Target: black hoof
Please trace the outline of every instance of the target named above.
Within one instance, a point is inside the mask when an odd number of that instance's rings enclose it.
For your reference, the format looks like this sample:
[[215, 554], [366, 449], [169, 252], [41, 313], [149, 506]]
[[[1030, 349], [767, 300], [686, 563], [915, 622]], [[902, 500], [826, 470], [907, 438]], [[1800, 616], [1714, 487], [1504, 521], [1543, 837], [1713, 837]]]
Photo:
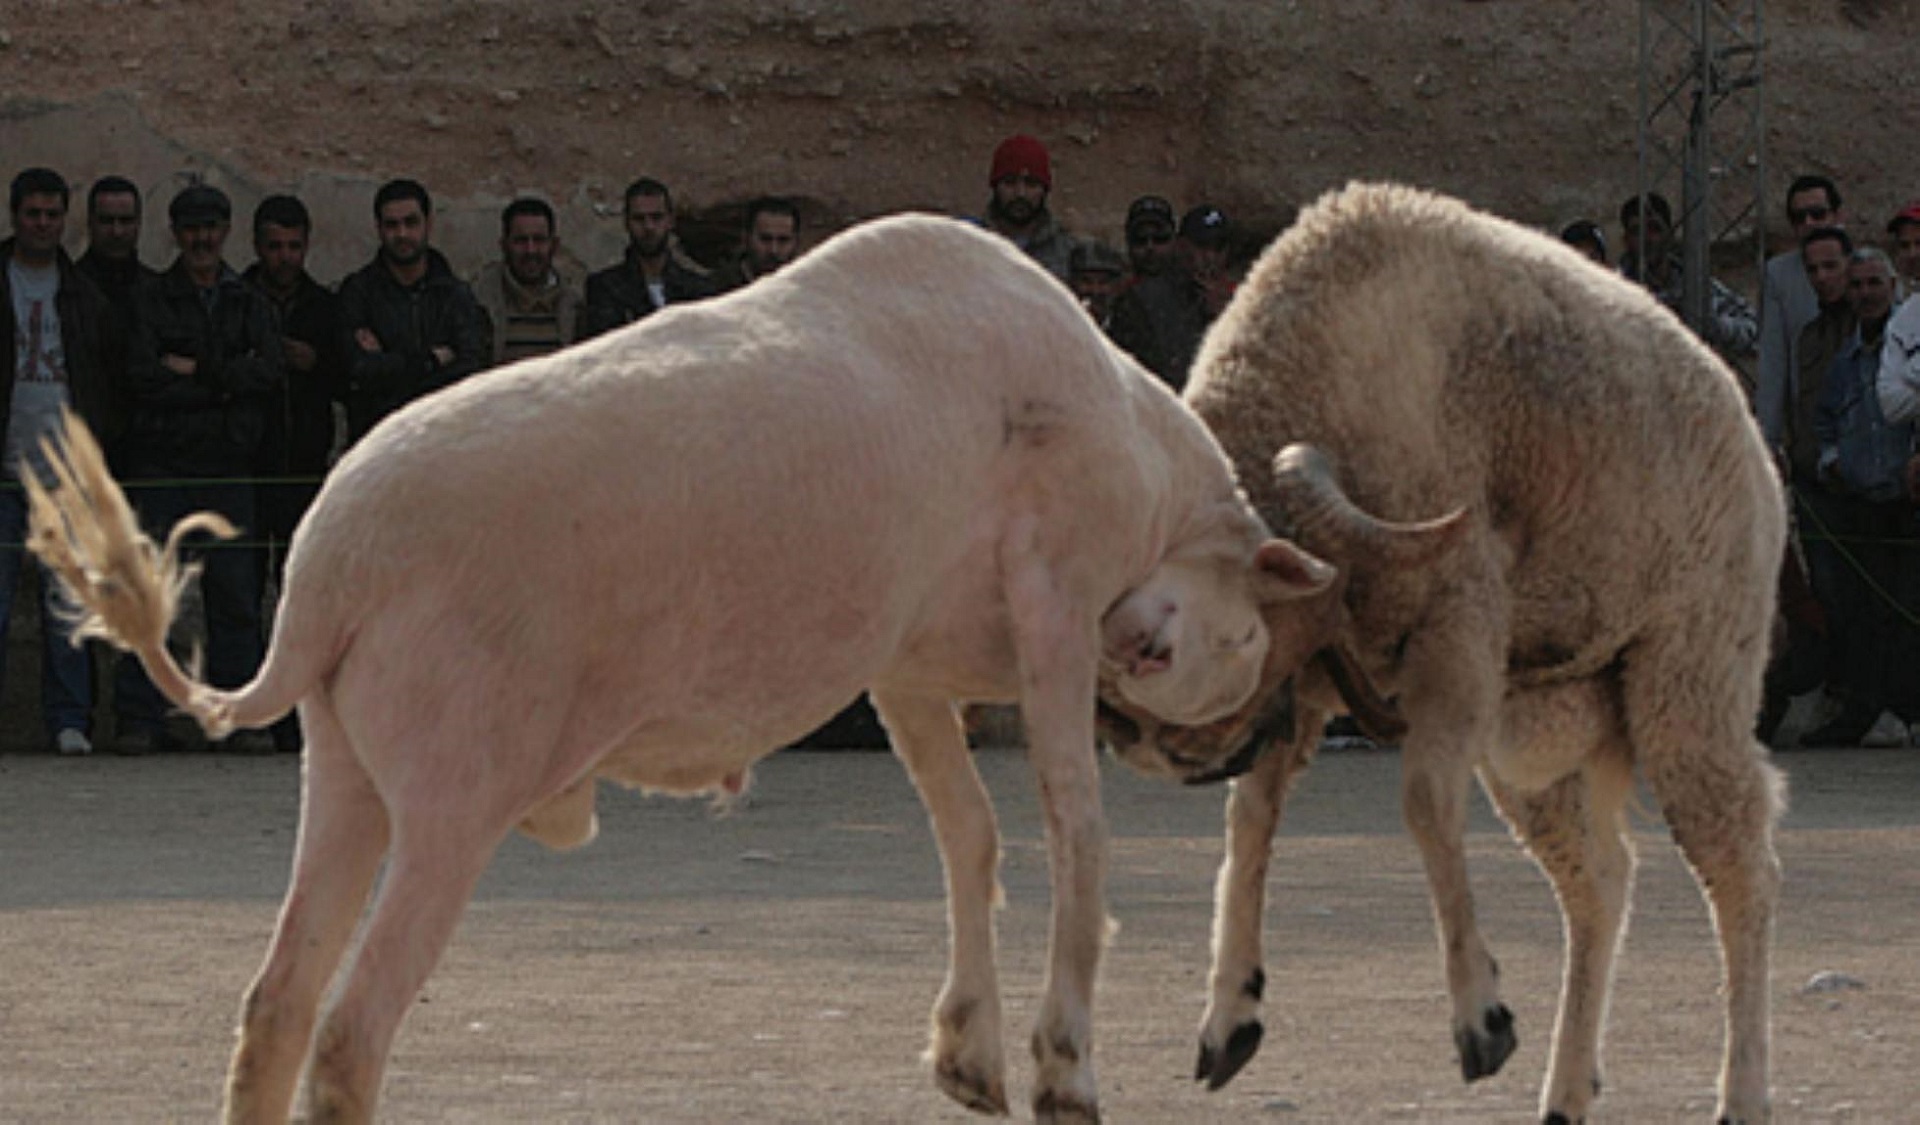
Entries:
[[1206, 1081], [1209, 1091], [1217, 1091], [1229, 1082], [1257, 1052], [1263, 1038], [1263, 1026], [1258, 1020], [1235, 1027], [1222, 1051], [1216, 1053], [1213, 1048], [1202, 1042], [1194, 1076], [1196, 1081]]
[[1468, 1028], [1457, 1029], [1455, 1035], [1463, 1077], [1468, 1083], [1496, 1074], [1517, 1047], [1517, 1038], [1513, 1030], [1513, 1015], [1503, 1003], [1486, 1010], [1484, 1017], [1486, 1032], [1480, 1033]]
[[1581, 1125], [1581, 1123], [1571, 1120], [1565, 1114], [1554, 1112], [1545, 1116], [1542, 1121], [1542, 1125]]

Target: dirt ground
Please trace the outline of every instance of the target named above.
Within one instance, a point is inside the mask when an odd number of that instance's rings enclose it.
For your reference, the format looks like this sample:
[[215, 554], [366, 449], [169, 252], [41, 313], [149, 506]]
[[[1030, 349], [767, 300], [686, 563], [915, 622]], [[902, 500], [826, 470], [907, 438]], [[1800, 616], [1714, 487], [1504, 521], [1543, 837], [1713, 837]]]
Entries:
[[[970, 1116], [935, 1092], [919, 1061], [928, 1009], [943, 977], [946, 939], [937, 857], [916, 796], [887, 754], [787, 752], [762, 765], [750, 808], [718, 819], [703, 806], [603, 789], [601, 839], [577, 855], [553, 856], [518, 838], [504, 847], [444, 961], [400, 1033], [385, 1086], [383, 1120], [417, 1122], [962, 1122]], [[1545, 1057], [1560, 959], [1557, 915], [1545, 882], [1481, 809], [1469, 845], [1484, 926], [1501, 960], [1522, 1043], [1504, 1073], [1469, 1089], [1458, 1080], [1418, 859], [1397, 825], [1396, 756], [1385, 751], [1325, 754], [1296, 796], [1274, 874], [1267, 1046], [1230, 1088], [1210, 1096], [1187, 1080], [1201, 1005], [1222, 792], [1173, 790], [1110, 767], [1105, 791], [1114, 832], [1110, 907], [1122, 926], [1104, 966], [1095, 1037], [1106, 1115], [1112, 1122], [1530, 1121]], [[288, 866], [297, 813], [298, 762], [195, 754], [143, 759], [0, 756], [0, 1120], [19, 1122], [205, 1121], [216, 1114], [236, 1002], [264, 949]], [[1796, 796], [1779, 841], [1788, 876], [1774, 971], [1776, 1102], [1781, 1122], [1913, 1121], [1920, 986], [1920, 751], [1784, 752]], [[1641, 817], [1638, 907], [1615, 991], [1602, 1122], [1703, 1122], [1711, 1112], [1719, 1040], [1718, 969], [1701, 900], [1657, 822]], [[979, 762], [1002, 812], [1008, 904], [1000, 925], [1011, 1091], [1022, 1104], [1031, 1069], [1023, 1047], [1042, 976], [1047, 894], [1042, 834], [1026, 766], [1017, 751], [984, 751]], [[1804, 986], [1819, 972], [1845, 973], [1864, 988], [1815, 993]]]

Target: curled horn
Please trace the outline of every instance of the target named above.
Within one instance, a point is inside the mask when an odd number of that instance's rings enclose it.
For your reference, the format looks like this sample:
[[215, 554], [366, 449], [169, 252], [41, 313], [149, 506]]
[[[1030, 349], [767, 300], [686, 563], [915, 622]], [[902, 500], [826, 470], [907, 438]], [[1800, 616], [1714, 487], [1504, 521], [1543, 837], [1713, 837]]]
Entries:
[[1467, 523], [1467, 509], [1461, 508], [1435, 519], [1406, 523], [1382, 520], [1362, 510], [1341, 490], [1329, 459], [1318, 447], [1296, 442], [1282, 449], [1273, 460], [1273, 472], [1282, 508], [1292, 523], [1293, 538], [1301, 545], [1341, 562], [1357, 558], [1375, 559], [1389, 566], [1408, 568], [1429, 564], [1457, 544]]
[[1379, 742], [1393, 743], [1406, 733], [1407, 725], [1396, 704], [1382, 694], [1344, 645], [1334, 644], [1317, 654], [1316, 658], [1349, 708], [1349, 713], [1365, 734]]

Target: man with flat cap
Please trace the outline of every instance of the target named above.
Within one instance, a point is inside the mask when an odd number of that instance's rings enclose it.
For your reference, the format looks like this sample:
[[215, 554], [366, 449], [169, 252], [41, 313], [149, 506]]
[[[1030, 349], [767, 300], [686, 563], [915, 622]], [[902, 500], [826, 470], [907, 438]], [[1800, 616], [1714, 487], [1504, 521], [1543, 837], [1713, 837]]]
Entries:
[[[189, 512], [214, 509], [246, 534], [258, 530], [252, 482], [269, 411], [283, 388], [285, 370], [280, 332], [270, 303], [223, 260], [231, 224], [231, 202], [223, 190], [197, 183], [178, 192], [167, 209], [178, 255], [168, 270], [138, 288], [134, 301], [135, 322], [126, 385], [132, 417], [122, 448], [122, 465], [134, 502], [150, 532], [160, 534]], [[201, 583], [207, 623], [207, 669], [213, 685], [230, 688], [247, 683], [259, 666], [263, 648], [260, 564], [247, 547], [219, 545], [206, 550]], [[163, 701], [134, 661], [121, 660], [116, 682], [117, 750], [137, 754], [162, 747]], [[249, 752], [272, 750], [272, 739], [263, 732], [240, 732], [227, 740], [227, 748]]]

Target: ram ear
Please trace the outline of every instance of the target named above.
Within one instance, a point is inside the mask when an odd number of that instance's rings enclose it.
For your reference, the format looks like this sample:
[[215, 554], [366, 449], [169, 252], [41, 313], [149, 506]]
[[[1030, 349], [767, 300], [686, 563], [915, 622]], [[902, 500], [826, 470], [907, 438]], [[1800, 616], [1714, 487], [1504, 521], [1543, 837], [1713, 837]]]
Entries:
[[1276, 538], [1265, 541], [1256, 551], [1255, 566], [1258, 577], [1257, 593], [1262, 602], [1290, 601], [1312, 597], [1326, 591], [1338, 576], [1337, 567], [1286, 539]]
[[1314, 658], [1328, 675], [1347, 706], [1351, 715], [1364, 733], [1374, 740], [1386, 743], [1396, 742], [1406, 733], [1407, 724], [1396, 705], [1382, 694], [1345, 645], [1336, 643], [1320, 650]]

